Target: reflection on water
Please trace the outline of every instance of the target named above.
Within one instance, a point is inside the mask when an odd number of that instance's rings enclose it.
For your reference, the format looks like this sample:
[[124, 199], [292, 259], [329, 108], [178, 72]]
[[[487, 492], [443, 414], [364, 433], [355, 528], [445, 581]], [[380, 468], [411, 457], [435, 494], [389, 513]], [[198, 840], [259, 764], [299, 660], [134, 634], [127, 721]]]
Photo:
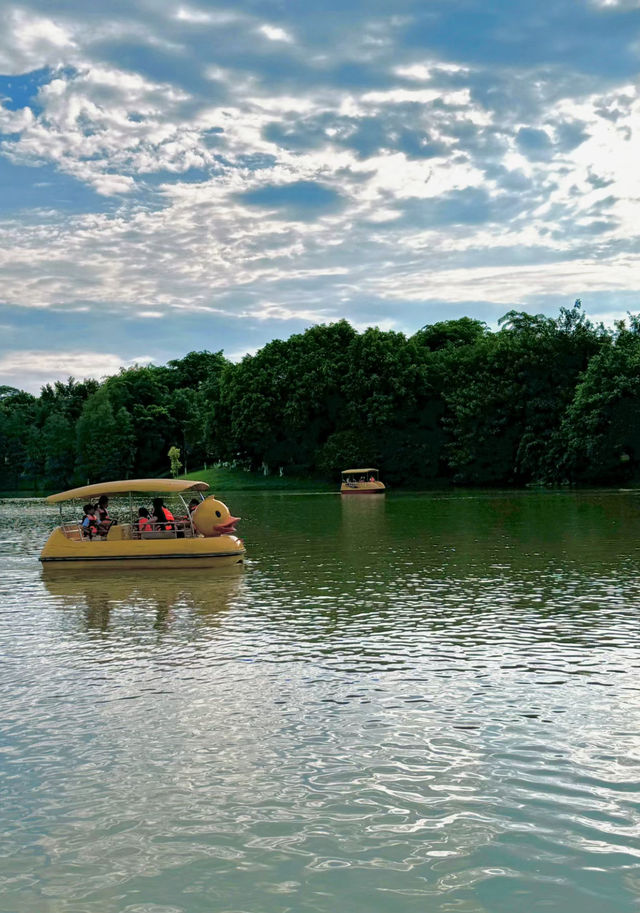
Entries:
[[636, 913], [640, 894], [639, 496], [595, 493], [414, 495], [377, 498], [241, 494], [228, 499], [240, 515], [249, 558], [245, 570], [42, 573], [35, 559], [56, 515], [40, 502], [0, 502], [0, 609], [2, 732], [0, 743], [0, 909], [20, 913], [142, 913], [428, 911], [436, 913], [573, 913]]
[[107, 570], [100, 568], [98, 573], [70, 571], [58, 566], [43, 568], [43, 584], [55, 603], [73, 612], [81, 612], [85, 620], [86, 627], [106, 631], [115, 618], [132, 616], [152, 617], [155, 629], [165, 629], [177, 620], [180, 613], [188, 612], [197, 623], [217, 624], [219, 615], [229, 607], [241, 591], [243, 576], [242, 569], [233, 567], [205, 573], [183, 569], [160, 569], [154, 572]]

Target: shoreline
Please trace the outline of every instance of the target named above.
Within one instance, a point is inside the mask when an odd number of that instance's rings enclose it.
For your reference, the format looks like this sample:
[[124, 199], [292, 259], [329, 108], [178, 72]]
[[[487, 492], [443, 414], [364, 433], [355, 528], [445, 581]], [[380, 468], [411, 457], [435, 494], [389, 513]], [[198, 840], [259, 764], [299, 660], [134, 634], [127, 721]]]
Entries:
[[[630, 494], [640, 493], [640, 484], [629, 483], [628, 487], [616, 486], [574, 486], [481, 486], [457, 485], [445, 483], [412, 487], [405, 486], [387, 487], [385, 493], [393, 495], [413, 495], [422, 494], [464, 496], [498, 494], [506, 495], [545, 494], [553, 495], [586, 493], [591, 492]], [[212, 471], [190, 474], [179, 478], [196, 479], [208, 482], [211, 494], [223, 494], [241, 492], [311, 495], [340, 495], [339, 483], [335, 484], [316, 480], [264, 477], [253, 474], [247, 479], [212, 478]], [[56, 489], [20, 489], [0, 491], [0, 500], [43, 499], [56, 492]]]

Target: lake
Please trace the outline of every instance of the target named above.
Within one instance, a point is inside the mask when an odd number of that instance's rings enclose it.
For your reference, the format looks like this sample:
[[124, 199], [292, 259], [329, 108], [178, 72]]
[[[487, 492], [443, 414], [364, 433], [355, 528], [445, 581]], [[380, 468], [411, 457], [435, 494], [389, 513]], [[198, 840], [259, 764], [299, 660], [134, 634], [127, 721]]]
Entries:
[[58, 513], [39, 500], [0, 501], [0, 704], [0, 909], [5, 913], [373, 913], [380, 911], [435, 913], [638, 913], [640, 897], [640, 492], [393, 494], [380, 498], [240, 492], [221, 497], [242, 520], [238, 530], [247, 544], [248, 562], [236, 572], [169, 570], [44, 573], [36, 557]]

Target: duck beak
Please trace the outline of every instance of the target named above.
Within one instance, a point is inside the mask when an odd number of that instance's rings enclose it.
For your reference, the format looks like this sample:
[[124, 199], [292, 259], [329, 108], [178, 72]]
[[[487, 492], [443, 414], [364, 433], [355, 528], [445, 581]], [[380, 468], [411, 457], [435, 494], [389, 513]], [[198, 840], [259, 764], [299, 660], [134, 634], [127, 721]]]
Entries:
[[235, 524], [242, 518], [230, 516], [228, 520], [214, 527], [216, 534], [221, 535], [230, 534], [235, 532]]

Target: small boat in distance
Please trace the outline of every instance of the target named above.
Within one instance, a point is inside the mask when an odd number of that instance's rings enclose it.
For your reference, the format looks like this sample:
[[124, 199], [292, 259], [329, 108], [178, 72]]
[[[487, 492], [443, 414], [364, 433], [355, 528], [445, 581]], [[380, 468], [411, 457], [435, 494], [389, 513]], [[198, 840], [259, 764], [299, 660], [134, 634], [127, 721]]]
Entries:
[[[50, 534], [40, 555], [40, 561], [47, 566], [60, 565], [73, 567], [100, 566], [133, 567], [209, 567], [242, 564], [245, 554], [244, 542], [235, 535], [235, 525], [240, 518], [232, 516], [224, 503], [211, 496], [207, 497], [202, 493], [210, 488], [206, 482], [174, 479], [141, 479], [92, 484], [49, 496], [46, 502], [60, 505], [61, 524]], [[69, 501], [91, 502], [94, 497], [106, 502], [110, 496], [128, 496], [128, 520], [110, 518], [107, 522], [94, 521], [88, 527], [79, 520], [64, 523], [61, 503]], [[145, 518], [138, 520], [138, 505], [133, 502], [133, 493], [177, 496], [182, 506], [174, 514], [155, 521]], [[185, 501], [184, 494], [196, 495], [189, 504]], [[81, 514], [84, 508], [76, 506], [75, 515]], [[161, 498], [153, 503], [163, 504]]]
[[385, 491], [385, 486], [379, 479], [379, 470], [375, 468], [357, 468], [342, 471], [342, 482], [340, 491], [342, 495], [361, 494], [383, 494]]

